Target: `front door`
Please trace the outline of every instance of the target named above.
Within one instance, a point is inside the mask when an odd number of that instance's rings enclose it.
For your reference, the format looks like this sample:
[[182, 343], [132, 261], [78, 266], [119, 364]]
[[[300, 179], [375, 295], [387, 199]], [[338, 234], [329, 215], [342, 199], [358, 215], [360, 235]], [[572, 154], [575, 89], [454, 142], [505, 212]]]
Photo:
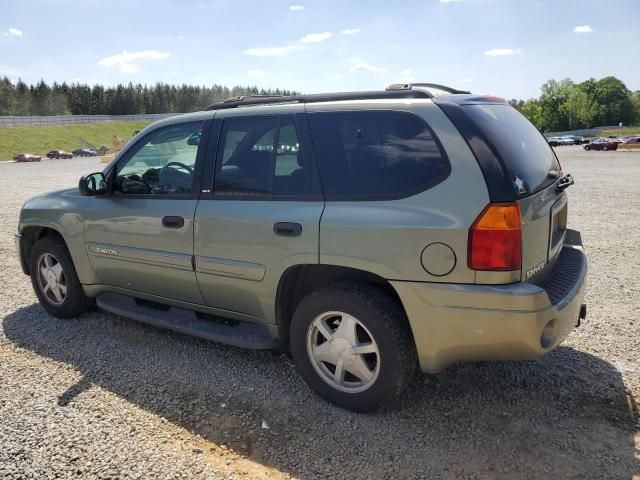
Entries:
[[239, 116], [234, 112], [216, 112], [219, 135], [212, 133], [212, 137], [218, 138], [213, 192], [202, 196], [196, 212], [195, 253], [197, 278], [207, 305], [228, 311], [242, 313], [271, 323], [275, 322], [275, 300], [278, 283], [283, 273], [294, 264], [318, 264], [319, 222], [324, 204], [319, 185], [316, 166], [303, 138], [306, 124], [302, 106], [289, 106], [291, 114], [258, 116], [252, 115]]
[[197, 159], [204, 154], [200, 139], [208, 122], [196, 121], [160, 127], [148, 133], [125, 152], [109, 176], [113, 179], [112, 195], [91, 197], [86, 208], [84, 231], [85, 241], [91, 263], [96, 273], [104, 284], [125, 289], [203, 305], [193, 268], [193, 247], [194, 215], [197, 203], [196, 184]]

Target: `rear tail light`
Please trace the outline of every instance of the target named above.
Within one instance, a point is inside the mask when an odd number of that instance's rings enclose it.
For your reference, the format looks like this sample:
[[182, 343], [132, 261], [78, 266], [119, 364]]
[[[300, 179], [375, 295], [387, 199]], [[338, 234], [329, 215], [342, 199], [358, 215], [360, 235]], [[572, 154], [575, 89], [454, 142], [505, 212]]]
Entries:
[[468, 262], [469, 268], [476, 270], [496, 270], [500, 271], [517, 270], [521, 268], [522, 241], [521, 236], [521, 217], [518, 203], [494, 203], [487, 206], [476, 220], [470, 229], [469, 235]]

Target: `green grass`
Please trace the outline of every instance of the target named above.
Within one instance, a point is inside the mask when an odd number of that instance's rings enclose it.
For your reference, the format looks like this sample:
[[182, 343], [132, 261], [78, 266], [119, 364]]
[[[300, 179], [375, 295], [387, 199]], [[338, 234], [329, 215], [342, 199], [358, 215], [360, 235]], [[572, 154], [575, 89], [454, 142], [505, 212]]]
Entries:
[[618, 129], [604, 130], [601, 136], [616, 135], [626, 136], [627, 135], [640, 135], [640, 127], [628, 127], [626, 128]]
[[[51, 126], [10, 127], [0, 128], [0, 160], [10, 160], [18, 153], [23, 152], [44, 155], [50, 150], [59, 149], [71, 151], [77, 148], [86, 148], [84, 144], [60, 128], [52, 125]], [[104, 122], [75, 125], [67, 125], [63, 127], [97, 147], [104, 144], [111, 148], [113, 135], [117, 135], [126, 141], [132, 137], [133, 131], [142, 129], [150, 123], [150, 121], [125, 121], [121, 122]]]

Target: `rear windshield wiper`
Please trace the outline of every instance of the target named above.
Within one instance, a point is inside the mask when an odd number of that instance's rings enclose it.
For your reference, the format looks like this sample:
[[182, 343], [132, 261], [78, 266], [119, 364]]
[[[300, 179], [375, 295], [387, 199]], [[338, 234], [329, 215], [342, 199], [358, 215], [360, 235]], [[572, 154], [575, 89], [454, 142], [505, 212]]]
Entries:
[[559, 193], [563, 191], [570, 186], [574, 184], [574, 182], [573, 178], [571, 174], [566, 174], [565, 176], [561, 177], [557, 184], [556, 185], [556, 192]]

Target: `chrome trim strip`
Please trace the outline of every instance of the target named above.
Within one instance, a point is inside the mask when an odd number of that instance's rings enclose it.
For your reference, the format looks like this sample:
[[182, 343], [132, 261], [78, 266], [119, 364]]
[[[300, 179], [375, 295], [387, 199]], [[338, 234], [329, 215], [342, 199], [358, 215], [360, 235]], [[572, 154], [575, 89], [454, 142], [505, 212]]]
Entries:
[[87, 248], [89, 255], [96, 257], [100, 257], [146, 264], [186, 270], [192, 270], [191, 260], [192, 256], [188, 254], [161, 251], [132, 247], [125, 247], [117, 245], [92, 243], [88, 243]]
[[265, 266], [260, 264], [236, 260], [202, 256], [196, 256], [196, 272], [216, 275], [235, 278], [239, 278], [252, 281], [260, 281], [264, 278], [266, 270]]

